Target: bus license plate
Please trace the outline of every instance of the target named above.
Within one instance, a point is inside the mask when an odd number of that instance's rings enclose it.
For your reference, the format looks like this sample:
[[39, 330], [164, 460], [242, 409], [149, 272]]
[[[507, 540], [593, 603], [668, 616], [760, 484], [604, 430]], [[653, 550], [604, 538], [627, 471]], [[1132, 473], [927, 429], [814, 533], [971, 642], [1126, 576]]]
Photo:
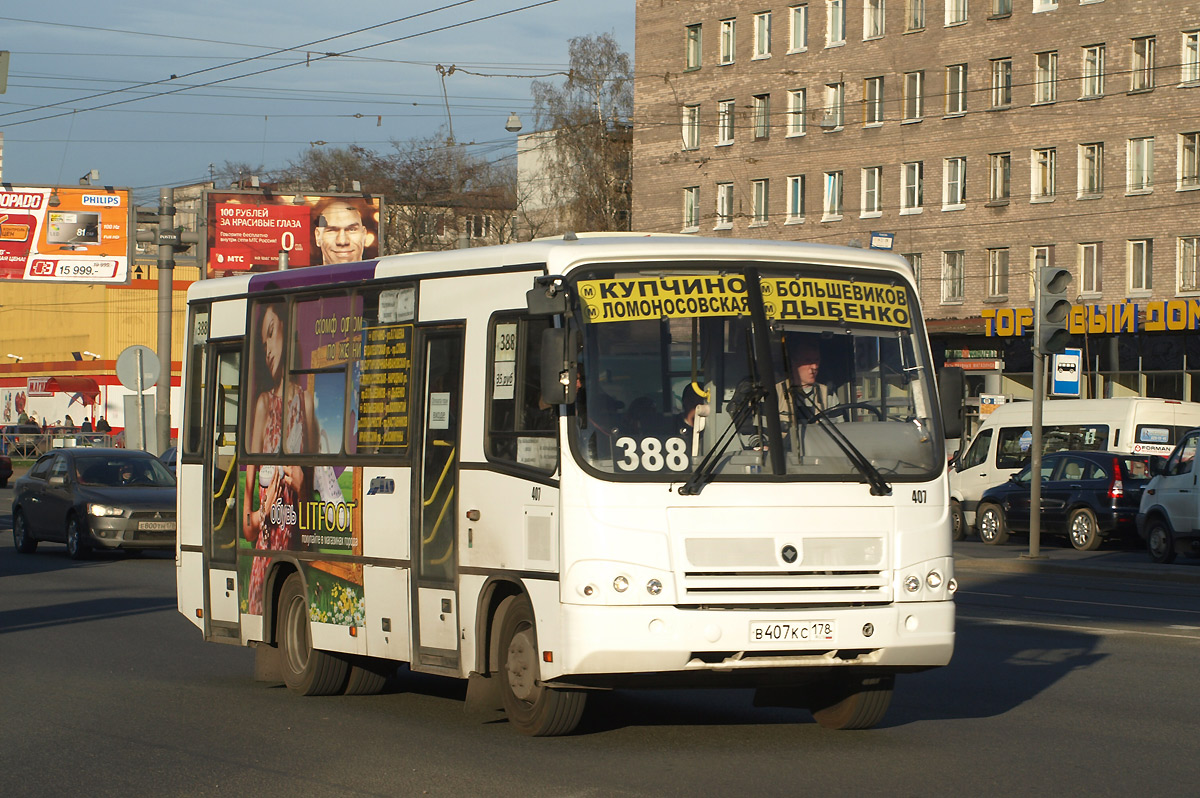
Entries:
[[821, 642], [832, 642], [835, 638], [836, 624], [831, 620], [792, 622], [751, 622], [750, 636], [751, 642], [790, 643]]
[[140, 521], [138, 525], [139, 531], [174, 531], [176, 527], [175, 521]]

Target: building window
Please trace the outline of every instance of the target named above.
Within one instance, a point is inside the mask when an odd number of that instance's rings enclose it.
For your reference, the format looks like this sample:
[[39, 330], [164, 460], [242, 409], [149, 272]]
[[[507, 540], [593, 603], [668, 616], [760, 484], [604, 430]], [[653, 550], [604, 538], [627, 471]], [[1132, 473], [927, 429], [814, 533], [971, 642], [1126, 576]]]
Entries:
[[921, 281], [922, 253], [907, 253], [902, 255], [909, 263], [914, 275], [914, 281], [919, 288]]
[[717, 183], [716, 188], [716, 222], [715, 229], [732, 229], [733, 213], [733, 183]]
[[787, 136], [801, 136], [806, 134], [806, 89], [801, 89], [788, 91], [788, 113]]
[[491, 217], [486, 215], [469, 215], [465, 217], [465, 227], [468, 238], [474, 239], [485, 238], [491, 234], [492, 227], [491, 222]]
[[991, 16], [1007, 16], [1012, 14], [1012, 0], [991, 0]]
[[1153, 189], [1153, 173], [1154, 137], [1149, 137], [1128, 139], [1127, 176], [1127, 194], [1151, 193]]
[[699, 196], [699, 187], [684, 187], [683, 194], [683, 232], [693, 232], [698, 230], [699, 226], [699, 212], [698, 208]]
[[1179, 135], [1179, 148], [1177, 186], [1177, 190], [1187, 190], [1200, 188], [1200, 132], [1190, 132]]
[[825, 84], [825, 114], [822, 123], [822, 127], [828, 129], [841, 129], [844, 123], [844, 83]]
[[824, 192], [823, 221], [841, 219], [843, 210], [843, 173], [838, 171], [824, 173]]
[[753, 58], [766, 58], [771, 56], [771, 12], [761, 12], [755, 14], [753, 18], [754, 50]]
[[966, 158], [962, 157], [944, 158], [943, 205], [943, 210], [955, 210], [965, 207], [965, 182]]
[[1007, 202], [1010, 197], [1011, 165], [1011, 153], [994, 153], [989, 155], [989, 201], [996, 202], [1000, 201]]
[[1081, 89], [1083, 97], [1098, 97], [1104, 95], [1105, 48], [1105, 44], [1098, 44], [1083, 47], [1082, 83]]
[[1057, 100], [1057, 66], [1058, 54], [1054, 51], [1035, 54], [1035, 103], [1051, 103]]
[[864, 125], [880, 125], [884, 122], [883, 109], [883, 76], [864, 79], [863, 105], [864, 109]]
[[948, 66], [946, 72], [946, 114], [961, 114], [967, 111], [967, 64], [957, 64]]
[[1058, 0], [1034, 0], [1033, 5], [1033, 13], [1039, 13], [1048, 11], [1057, 10], [1058, 6]]
[[944, 251], [942, 261], [942, 303], [954, 303], [963, 302], [965, 295], [964, 251]]
[[924, 71], [905, 73], [903, 94], [904, 110], [904, 121], [920, 120], [923, 116], [923, 85]]
[[1053, 265], [1054, 259], [1054, 246], [1031, 246], [1030, 256], [1031, 268], [1029, 274], [1029, 296], [1032, 301], [1036, 299], [1037, 276], [1042, 268]]
[[718, 145], [727, 145], [734, 143], [734, 138], [736, 105], [734, 100], [723, 100], [718, 102]]
[[1155, 47], [1155, 37], [1151, 36], [1132, 39], [1131, 91], [1146, 90], [1151, 89], [1155, 86], [1154, 75]]
[[885, 0], [864, 0], [863, 39], [867, 40], [882, 37], [885, 33]]
[[988, 298], [1002, 298], [1008, 296], [1009, 284], [1009, 250], [1006, 248], [988, 249]]
[[1181, 82], [1186, 83], [1200, 82], [1200, 30], [1184, 31], [1182, 37], [1181, 70]]
[[1195, 292], [1200, 290], [1200, 236], [1185, 236], [1178, 239], [1178, 255], [1179, 291]]
[[753, 135], [755, 139], [768, 139], [770, 131], [770, 94], [762, 94], [753, 96]]
[[845, 43], [845, 0], [826, 0], [827, 6], [827, 46], [839, 45]]
[[753, 207], [753, 212], [752, 225], [766, 225], [769, 219], [768, 211], [769, 193], [769, 180], [765, 179], [761, 179], [752, 181]]
[[682, 134], [683, 150], [699, 148], [700, 122], [700, 108], [697, 104], [683, 107], [682, 116]]
[[735, 50], [736, 20], [732, 19], [728, 19], [720, 21], [720, 41], [719, 64], [729, 64], [734, 62]]
[[902, 188], [901, 213], [920, 213], [923, 205], [923, 162], [911, 162], [902, 164]]
[[881, 184], [882, 166], [862, 168], [861, 175], [862, 186], [861, 191], [861, 209], [860, 216], [864, 218], [881, 216]]
[[1079, 145], [1078, 174], [1078, 197], [1093, 197], [1101, 195], [1103, 190], [1103, 143], [1091, 143]]
[[789, 53], [807, 51], [808, 33], [808, 4], [803, 4], [790, 7]]
[[907, 0], [906, 7], [905, 23], [907, 31], [921, 30], [925, 28], [925, 0]]
[[991, 60], [992, 88], [991, 107], [1009, 107], [1012, 102], [1012, 58], [1003, 58]]
[[1142, 239], [1140, 240], [1128, 240], [1127, 245], [1127, 256], [1130, 292], [1147, 292], [1153, 289], [1152, 273], [1152, 239]]
[[946, 0], [945, 7], [945, 25], [947, 26], [964, 23], [968, 20], [968, 0]]
[[1055, 196], [1056, 150], [1053, 148], [1031, 150], [1031, 201], [1048, 200]]
[[801, 175], [787, 177], [787, 224], [803, 223], [805, 215], [805, 177]]
[[1101, 290], [1101, 245], [1097, 242], [1083, 243], [1079, 245], [1079, 258], [1080, 290], [1082, 294], [1099, 294]]
[[685, 69], [692, 70], [700, 68], [701, 64], [701, 39], [702, 27], [699, 23], [695, 25], [690, 25], [685, 28]]

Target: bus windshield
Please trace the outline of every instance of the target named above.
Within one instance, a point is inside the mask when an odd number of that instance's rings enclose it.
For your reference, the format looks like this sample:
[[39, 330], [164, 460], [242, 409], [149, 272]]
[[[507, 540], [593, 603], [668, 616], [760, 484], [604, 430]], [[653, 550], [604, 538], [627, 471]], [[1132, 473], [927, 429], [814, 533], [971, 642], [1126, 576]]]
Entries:
[[905, 281], [893, 273], [770, 264], [693, 266], [675, 273], [657, 264], [640, 269], [588, 270], [574, 281], [583, 344], [571, 444], [577, 458], [602, 476], [685, 482], [683, 493], [693, 493], [710, 481], [748, 481], [785, 478], [868, 482], [876, 494], [889, 492], [891, 482], [926, 480], [935, 477], [944, 458], [930, 403], [936, 398], [926, 346], [911, 310], [918, 306]]

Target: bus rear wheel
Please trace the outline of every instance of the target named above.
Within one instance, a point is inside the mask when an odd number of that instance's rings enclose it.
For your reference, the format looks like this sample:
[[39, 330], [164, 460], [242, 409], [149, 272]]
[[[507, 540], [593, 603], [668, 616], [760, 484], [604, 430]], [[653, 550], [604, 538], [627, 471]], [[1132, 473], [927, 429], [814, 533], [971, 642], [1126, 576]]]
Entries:
[[502, 700], [508, 720], [518, 732], [531, 736], [555, 736], [568, 734], [579, 724], [586, 701], [586, 695], [581, 691], [555, 689], [540, 683], [540, 656], [532, 607], [527, 596], [513, 596], [505, 600], [501, 607], [499, 674]]
[[281, 590], [276, 615], [276, 639], [280, 649], [280, 657], [283, 680], [289, 689], [302, 695], [330, 695], [342, 693], [347, 683], [349, 666], [346, 661], [328, 652], [313, 649], [309, 628], [309, 610], [302, 580], [297, 572], [287, 577]]
[[880, 676], [858, 677], [845, 677], [834, 679], [818, 691], [818, 698], [810, 708], [817, 723], [824, 728], [839, 730], [854, 730], [871, 728], [881, 721], [889, 708], [894, 688], [894, 673]]

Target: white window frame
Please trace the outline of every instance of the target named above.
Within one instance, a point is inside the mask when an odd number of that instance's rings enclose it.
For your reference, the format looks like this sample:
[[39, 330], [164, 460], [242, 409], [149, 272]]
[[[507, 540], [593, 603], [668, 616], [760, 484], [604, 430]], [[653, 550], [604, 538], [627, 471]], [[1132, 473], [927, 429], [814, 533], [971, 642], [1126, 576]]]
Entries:
[[771, 57], [771, 20], [772, 16], [770, 11], [756, 12], [753, 17], [753, 51], [752, 60], [763, 59]]
[[825, 84], [825, 106], [822, 127], [827, 130], [841, 130], [844, 125], [844, 83]]
[[698, 149], [700, 145], [700, 105], [685, 105], [682, 110], [681, 128], [682, 144], [682, 149], [691, 150]]
[[861, 179], [860, 218], [874, 218], [882, 216], [882, 166], [861, 168]]
[[1012, 106], [1012, 58], [1000, 58], [991, 60], [991, 71], [992, 81], [991, 104], [993, 108], [1003, 108]]
[[753, 211], [750, 227], [766, 226], [769, 222], [769, 179], [754, 179], [752, 183]]
[[1102, 289], [1102, 272], [1101, 268], [1102, 248], [1100, 242], [1085, 242], [1078, 245], [1080, 293], [1085, 296], [1098, 296]]
[[1153, 89], [1155, 85], [1155, 75], [1154, 77], [1156, 37], [1152, 36], [1131, 39], [1132, 55], [1130, 75], [1131, 79], [1130, 91], [1140, 91]]
[[1129, 239], [1127, 243], [1128, 288], [1130, 295], [1137, 294], [1145, 294], [1153, 291], [1153, 239]]
[[966, 63], [948, 65], [946, 69], [946, 99], [945, 112], [947, 116], [965, 114], [967, 109], [967, 82], [968, 72]]
[[1086, 98], [1101, 97], [1104, 93], [1106, 48], [1105, 43], [1099, 43], [1082, 47], [1082, 65], [1081, 96]]
[[694, 24], [685, 26], [685, 71], [699, 69], [702, 62], [702, 24]]
[[1178, 134], [1177, 182], [1176, 191], [1200, 190], [1200, 131], [1194, 131]]
[[787, 178], [787, 214], [785, 224], [799, 224], [805, 222], [805, 175], [794, 175]]
[[844, 201], [843, 192], [844, 188], [843, 171], [824, 172], [823, 179], [823, 210], [822, 221], [836, 221], [843, 219]]
[[1049, 104], [1057, 101], [1057, 95], [1058, 55], [1057, 51], [1046, 51], [1035, 54], [1034, 104]]
[[1154, 136], [1132, 138], [1127, 140], [1127, 162], [1126, 195], [1137, 195], [1153, 193], [1154, 184]]
[[945, 27], [963, 24], [968, 21], [968, 0], [945, 0]]
[[905, 25], [906, 31], [910, 31], [923, 30], [926, 25], [926, 4], [925, 0], [906, 0]]
[[841, 46], [845, 44], [846, 25], [845, 0], [826, 0], [827, 8], [826, 47]]
[[809, 5], [805, 3], [791, 6], [789, 10], [789, 53], [807, 52], [808, 47]]
[[1200, 292], [1200, 235], [1178, 236], [1176, 249], [1177, 257], [1178, 292], [1184, 292], [1193, 293]]
[[879, 126], [883, 124], [884, 120], [883, 94], [884, 90], [884, 77], [880, 76], [864, 79], [863, 100], [863, 112], [864, 126]]
[[943, 190], [942, 211], [965, 210], [966, 190], [966, 168], [967, 162], [965, 157], [958, 156], [943, 159]]
[[1077, 194], [1078, 198], [1097, 197], [1103, 195], [1103, 166], [1104, 146], [1102, 142], [1078, 144], [1078, 156], [1077, 169], [1078, 179]]
[[1009, 292], [1010, 256], [1010, 250], [1006, 247], [988, 249], [987, 295], [989, 299], [999, 299], [1006, 298]]
[[989, 154], [989, 202], [1008, 202], [1011, 197], [1011, 152]]
[[1031, 151], [1031, 181], [1030, 186], [1031, 202], [1043, 202], [1052, 201], [1056, 195], [1056, 148], [1036, 148]]
[[733, 144], [735, 139], [736, 101], [731, 99], [718, 101], [717, 146], [727, 146]]
[[886, 31], [885, 24], [885, 0], [863, 0], [863, 40], [865, 41], [884, 37]]
[[1050, 266], [1054, 264], [1054, 246], [1039, 245], [1030, 247], [1030, 264], [1028, 286], [1030, 299], [1035, 300], [1037, 286], [1036, 279], [1043, 267]]
[[787, 137], [796, 137], [806, 135], [806, 122], [807, 108], [806, 89], [800, 89], [788, 90], [788, 108]]
[[919, 291], [921, 283], [922, 261], [922, 253], [906, 253], [902, 255], [909, 263], [914, 275], [914, 279]]
[[756, 140], [769, 140], [771, 123], [770, 114], [770, 93], [764, 94], [754, 95], [752, 99], [753, 111], [752, 137]]
[[1033, 13], [1040, 13], [1057, 10], [1058, 8], [1058, 0], [1033, 0]]
[[692, 232], [698, 232], [699, 228], [699, 186], [692, 186], [683, 188], [683, 215], [681, 232], [687, 233]]
[[730, 182], [716, 183], [716, 222], [714, 226], [715, 230], [732, 229], [733, 225], [734, 184]]
[[1200, 83], [1200, 30], [1182, 31], [1181, 38], [1181, 84], [1187, 84]]
[[942, 252], [941, 299], [941, 304], [961, 304], [965, 299], [965, 251], [961, 250]]
[[735, 63], [736, 47], [736, 19], [725, 19], [720, 21], [719, 60], [718, 62], [721, 66]]
[[904, 73], [903, 95], [904, 113], [903, 122], [914, 122], [923, 119], [924, 113], [924, 70]]
[[923, 213], [923, 161], [916, 161], [903, 163], [901, 169], [901, 215], [918, 214]]

